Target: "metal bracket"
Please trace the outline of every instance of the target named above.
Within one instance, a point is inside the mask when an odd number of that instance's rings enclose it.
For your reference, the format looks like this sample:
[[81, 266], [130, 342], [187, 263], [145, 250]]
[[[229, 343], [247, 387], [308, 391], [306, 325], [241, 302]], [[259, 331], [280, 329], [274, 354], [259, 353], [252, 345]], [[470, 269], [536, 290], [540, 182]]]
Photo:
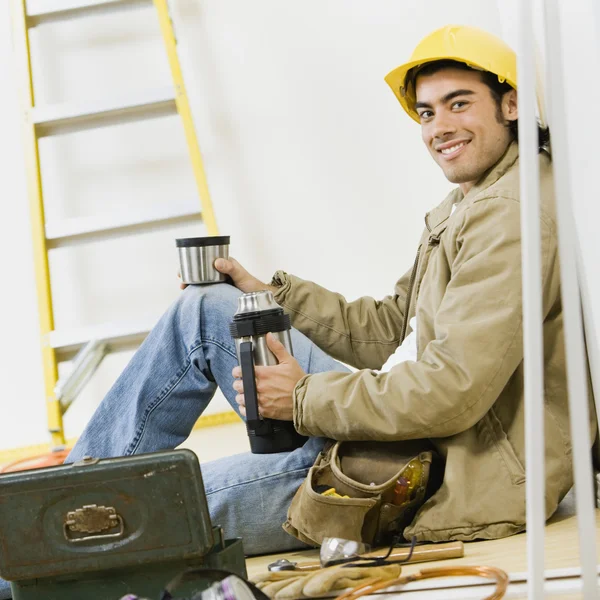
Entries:
[[60, 379], [55, 386], [55, 392], [56, 398], [60, 403], [63, 413], [67, 410], [97, 369], [107, 352], [107, 344], [101, 340], [92, 340], [85, 345], [78, 353], [75, 358], [72, 370], [68, 376]]

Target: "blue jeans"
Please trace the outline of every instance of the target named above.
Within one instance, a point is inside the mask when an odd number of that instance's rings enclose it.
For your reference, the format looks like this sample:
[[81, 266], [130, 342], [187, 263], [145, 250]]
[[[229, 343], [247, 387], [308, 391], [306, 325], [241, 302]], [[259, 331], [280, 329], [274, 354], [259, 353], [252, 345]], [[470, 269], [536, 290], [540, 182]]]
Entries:
[[[219, 387], [233, 408], [238, 411], [231, 372], [237, 364], [235, 346], [228, 328], [236, 308], [240, 291], [226, 283], [208, 286], [189, 286], [161, 318], [97, 409], [66, 461], [79, 461], [83, 456], [108, 457], [138, 454], [173, 448], [183, 442]], [[323, 446], [323, 438], [310, 438], [304, 446], [291, 452], [265, 455], [241, 454], [206, 463], [201, 466], [212, 522], [223, 526], [227, 537], [242, 537], [245, 551], [249, 555], [293, 550], [307, 546], [281, 529], [291, 500]], [[349, 370], [327, 355], [297, 330], [292, 330], [293, 353], [306, 373]], [[10, 593], [0, 580], [0, 598], [10, 598]]]

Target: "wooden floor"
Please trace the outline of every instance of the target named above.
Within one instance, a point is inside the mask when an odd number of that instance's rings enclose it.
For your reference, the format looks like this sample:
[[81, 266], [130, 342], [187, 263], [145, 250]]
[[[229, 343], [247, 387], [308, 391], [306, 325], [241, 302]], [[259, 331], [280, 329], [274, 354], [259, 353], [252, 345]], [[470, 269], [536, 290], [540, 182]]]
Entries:
[[[465, 558], [408, 565], [403, 568], [403, 573], [407, 574], [427, 567], [449, 565], [484, 565], [495, 566], [504, 570], [516, 578], [527, 571], [527, 559], [526, 533], [499, 540], [465, 543]], [[574, 511], [574, 500], [570, 494], [561, 505], [558, 512], [549, 522], [546, 528], [545, 565], [547, 570], [574, 568], [579, 567], [579, 555], [576, 517], [572, 516]], [[247, 435], [243, 423], [230, 425], [194, 432], [184, 446], [191, 448], [197, 453], [201, 461], [211, 460], [226, 454], [248, 451]], [[267, 570], [267, 565], [278, 558], [284, 557], [294, 561], [311, 561], [318, 560], [318, 550], [308, 551], [251, 558], [247, 562], [249, 575], [252, 576]], [[554, 600], [580, 600], [581, 595], [575, 594], [551, 595]], [[596, 513], [596, 530], [597, 546], [600, 550], [600, 509]], [[409, 600], [415, 596], [409, 592], [409, 585], [406, 593], [393, 595]], [[516, 592], [510, 597], [519, 598], [527, 597]], [[448, 595], [442, 592], [438, 597], [446, 599]], [[483, 598], [486, 594], [480, 593], [474, 598]], [[600, 555], [596, 561], [600, 565]], [[465, 600], [459, 595], [454, 597]]]
[[[463, 558], [409, 565], [403, 567], [403, 574], [408, 574], [421, 568], [437, 566], [480, 565], [495, 566], [513, 575], [527, 572], [527, 534], [522, 534], [498, 540], [465, 543], [465, 554]], [[557, 513], [549, 522], [546, 528], [545, 553], [545, 567], [549, 570], [579, 567], [579, 558], [577, 524], [575, 516]], [[267, 565], [278, 558], [286, 558], [298, 562], [318, 559], [318, 549], [299, 552], [249, 558], [247, 564], [250, 577], [266, 571]], [[596, 528], [595, 533], [598, 547], [600, 548], [600, 508], [596, 512]], [[582, 596], [575, 594], [553, 595], [552, 598], [564, 600], [575, 600]], [[600, 564], [600, 555], [596, 561]], [[406, 594], [397, 595], [405, 598]]]

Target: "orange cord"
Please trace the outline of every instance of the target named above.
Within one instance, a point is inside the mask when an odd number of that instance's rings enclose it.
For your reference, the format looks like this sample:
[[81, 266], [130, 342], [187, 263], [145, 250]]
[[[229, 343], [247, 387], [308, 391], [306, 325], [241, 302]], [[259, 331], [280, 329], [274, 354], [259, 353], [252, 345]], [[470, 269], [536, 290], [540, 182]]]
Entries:
[[482, 600], [499, 600], [504, 597], [509, 583], [509, 578], [506, 572], [500, 569], [494, 567], [480, 566], [458, 566], [456, 567], [444, 567], [424, 569], [413, 574], [405, 576], [392, 580], [381, 581], [381, 579], [364, 583], [337, 597], [337, 600], [355, 600], [361, 597], [387, 588], [392, 586], [405, 585], [410, 582], [439, 577], [456, 576], [476, 576], [494, 580], [496, 583], [496, 590], [491, 594]]
[[67, 449], [63, 449], [40, 455], [25, 458], [14, 461], [5, 465], [0, 468], [0, 473], [6, 473], [27, 470], [56, 466], [63, 464], [70, 451]]

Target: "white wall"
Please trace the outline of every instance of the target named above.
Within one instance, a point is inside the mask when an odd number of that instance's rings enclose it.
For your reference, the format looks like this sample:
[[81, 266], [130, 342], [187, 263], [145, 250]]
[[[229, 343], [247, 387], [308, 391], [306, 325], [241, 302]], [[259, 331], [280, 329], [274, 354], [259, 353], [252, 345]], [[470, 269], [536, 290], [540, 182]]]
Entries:
[[[257, 275], [267, 280], [278, 267], [319, 282], [352, 298], [367, 294], [379, 297], [391, 291], [396, 278], [411, 266], [425, 211], [442, 200], [450, 187], [421, 144], [418, 126], [404, 114], [382, 77], [409, 56], [415, 44], [430, 31], [447, 23], [468, 23], [501, 33], [495, 1], [467, 0], [408, 3], [391, 0], [310, 0], [303, 3], [277, 0], [173, 0], [172, 5], [184, 67], [218, 221], [222, 232], [232, 235], [232, 253]], [[48, 218], [106, 213], [128, 205], [143, 213], [144, 206], [196, 197], [180, 125], [175, 117], [44, 140], [41, 146]], [[0, 26], [0, 144], [4, 217], [0, 222], [4, 309], [0, 314], [0, 378], [3, 394], [0, 417], [3, 425], [0, 449], [47, 441], [19, 118], [8, 31], [8, 14], [2, 2]], [[168, 71], [152, 9], [45, 26], [32, 37], [38, 103], [62, 102], [168, 83]], [[58, 329], [159, 313], [178, 295], [174, 237], [204, 232], [194, 225], [164, 233], [55, 252], [51, 262]], [[107, 360], [84, 395], [67, 416], [67, 434], [76, 436], [128, 357], [120, 355]]]

